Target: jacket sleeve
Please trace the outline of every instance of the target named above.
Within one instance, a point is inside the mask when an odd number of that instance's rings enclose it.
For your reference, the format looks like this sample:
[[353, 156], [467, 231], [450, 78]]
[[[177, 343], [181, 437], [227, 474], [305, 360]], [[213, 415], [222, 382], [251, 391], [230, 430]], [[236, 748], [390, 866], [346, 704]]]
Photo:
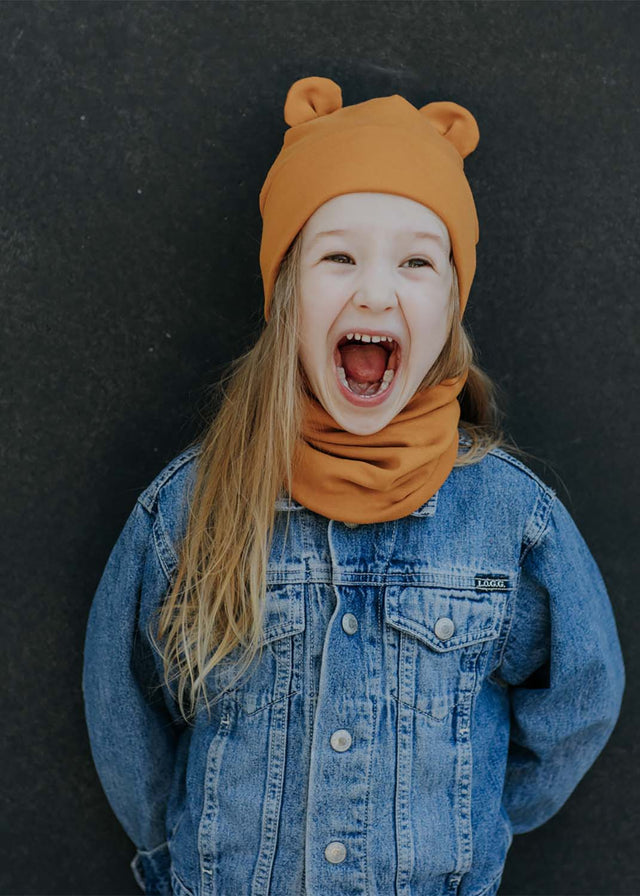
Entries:
[[178, 725], [164, 701], [150, 641], [140, 622], [141, 595], [167, 586], [152, 542], [153, 516], [137, 501], [112, 550], [92, 601], [85, 636], [82, 685], [86, 720], [93, 760], [104, 791], [114, 813], [137, 849], [130, 868], [144, 893], [171, 894], [169, 849], [166, 840], [165, 821], [176, 756]]
[[527, 832], [543, 824], [560, 809], [607, 743], [619, 716], [625, 681], [625, 669], [612, 608], [599, 568], [570, 514], [553, 492], [551, 507], [540, 534], [525, 547], [515, 607], [499, 673], [508, 688], [511, 711], [510, 741], [503, 795], [503, 802], [515, 834]]

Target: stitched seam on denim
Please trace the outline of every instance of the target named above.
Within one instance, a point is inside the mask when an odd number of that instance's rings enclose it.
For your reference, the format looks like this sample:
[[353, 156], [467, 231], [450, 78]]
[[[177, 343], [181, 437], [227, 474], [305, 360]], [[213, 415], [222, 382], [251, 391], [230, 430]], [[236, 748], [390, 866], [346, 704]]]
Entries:
[[155, 552], [161, 567], [166, 577], [169, 584], [171, 584], [173, 571], [177, 565], [178, 559], [167, 533], [159, 506], [156, 515], [156, 522], [153, 527], [153, 537]]
[[179, 470], [195, 457], [202, 452], [202, 447], [198, 445], [187, 449], [174, 458], [168, 465], [164, 467], [147, 487], [143, 491], [138, 498], [141, 504], [152, 513], [160, 491], [170, 480], [175, 474]]
[[540, 521], [537, 530], [527, 543], [527, 534], [530, 527], [528, 522], [522, 542], [526, 544], [519, 563], [520, 568], [531, 549], [537, 545], [547, 533], [549, 526], [552, 508], [557, 500], [557, 496], [554, 491], [550, 496], [546, 491], [541, 501], [538, 501], [529, 522], [537, 515], [540, 514]]
[[[552, 506], [557, 497], [554, 491], [550, 496], [546, 490], [538, 494], [536, 504], [529, 520], [535, 517], [541, 504], [543, 505], [543, 511], [542, 518], [536, 533], [523, 552], [518, 565], [518, 578], [512, 593], [512, 598], [513, 603], [506, 633], [503, 638], [495, 673], [501, 669], [514, 620], [518, 609], [518, 597], [521, 578], [522, 565], [526, 556], [533, 547], [538, 544], [548, 529]], [[529, 527], [528, 523], [525, 532]]]
[[138, 503], [143, 510], [145, 514], [149, 517], [151, 521], [151, 525], [153, 525], [153, 521], [155, 517], [155, 512], [147, 507], [140, 499], [140, 496], [136, 500], [136, 505]]
[[519, 469], [523, 472], [539, 486], [543, 490], [547, 492], [551, 492], [555, 494], [554, 490], [544, 482], [528, 467], [518, 459], [504, 450], [499, 448], [493, 448], [487, 454], [502, 460]]
[[141, 854], [140, 851], [136, 851], [136, 852], [130, 863], [130, 867], [132, 871], [137, 884], [144, 893], [146, 890], [143, 874]]
[[[546, 492], [543, 501], [547, 502], [544, 508], [544, 514], [539, 526], [536, 536], [529, 544], [525, 550], [518, 564], [518, 580], [515, 584], [512, 597], [513, 603], [511, 615], [507, 632], [503, 639], [502, 646], [495, 671], [498, 672], [502, 665], [506, 648], [511, 634], [511, 630], [515, 616], [518, 611], [518, 595], [520, 588], [520, 583], [523, 563], [525, 558], [531, 549], [537, 545], [548, 530], [551, 517], [551, 510], [557, 497], [554, 491], [550, 499]], [[535, 510], [531, 515], [531, 519], [536, 514], [539, 502], [537, 501]]]
[[139, 851], [144, 857], [151, 856], [155, 853], [163, 849], [168, 849], [168, 841], [165, 841], [155, 847], [151, 848], [152, 849], [146, 850], [140, 849]]
[[496, 667], [491, 674], [493, 675], [499, 672], [502, 667], [502, 663], [504, 659], [504, 654], [507, 644], [515, 616], [518, 609], [518, 592], [520, 585], [520, 568], [518, 565], [518, 578], [513, 584], [513, 590], [507, 596], [507, 604], [511, 613], [507, 625], [503, 626], [502, 641], [502, 645], [498, 639], [500, 646]]
[[177, 874], [172, 866], [170, 870], [170, 875], [172, 879], [176, 884], [181, 894], [188, 894], [188, 896], [193, 896], [193, 891], [186, 886], [181, 879]]

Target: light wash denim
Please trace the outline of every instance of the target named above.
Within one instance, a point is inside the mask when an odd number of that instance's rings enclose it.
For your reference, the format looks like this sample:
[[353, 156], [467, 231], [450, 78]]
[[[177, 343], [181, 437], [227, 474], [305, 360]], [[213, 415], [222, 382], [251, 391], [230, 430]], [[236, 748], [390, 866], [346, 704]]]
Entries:
[[[179, 716], [174, 692], [161, 685], [162, 663], [150, 645], [145, 627], [176, 572], [176, 543], [183, 531], [198, 446], [181, 453], [142, 491], [109, 557], [90, 609], [84, 651], [83, 692], [93, 760], [111, 807], [137, 850], [130, 867], [144, 892], [188, 896], [495, 896], [513, 836], [540, 826], [560, 809], [605, 746], [618, 719], [625, 682], [625, 669], [611, 604], [597, 564], [564, 504], [526, 465], [497, 448], [476, 465], [454, 469], [436, 494], [415, 512], [397, 521], [353, 526], [327, 519], [282, 496], [277, 503], [276, 532], [270, 558], [262, 659], [207, 713], [202, 702], [193, 727]], [[229, 683], [233, 655], [208, 678], [212, 698]], [[291, 525], [286, 544], [282, 541], [287, 516]]]

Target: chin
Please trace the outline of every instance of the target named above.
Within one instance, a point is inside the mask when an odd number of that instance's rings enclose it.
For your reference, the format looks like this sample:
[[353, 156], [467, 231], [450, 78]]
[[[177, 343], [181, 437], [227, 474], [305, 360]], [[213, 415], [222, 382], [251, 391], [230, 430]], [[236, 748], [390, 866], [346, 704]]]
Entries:
[[344, 430], [357, 435], [370, 435], [380, 431], [393, 419], [397, 412], [389, 408], [385, 408], [384, 413], [376, 414], [374, 409], [361, 409], [360, 414], [357, 410], [349, 409], [344, 413], [335, 414], [330, 411], [331, 415]]

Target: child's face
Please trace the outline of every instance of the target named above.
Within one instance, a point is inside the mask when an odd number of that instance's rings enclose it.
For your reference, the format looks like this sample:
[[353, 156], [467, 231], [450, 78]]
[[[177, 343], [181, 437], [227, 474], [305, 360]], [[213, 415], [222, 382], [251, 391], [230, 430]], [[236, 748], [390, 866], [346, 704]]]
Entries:
[[[436, 214], [418, 202], [397, 195], [365, 192], [340, 195], [324, 203], [307, 221], [302, 230], [300, 285], [301, 319], [300, 358], [312, 389], [323, 407], [343, 429], [358, 434], [373, 434], [387, 425], [408, 402], [442, 350], [448, 335], [448, 313], [452, 276], [449, 235], [446, 226]], [[385, 342], [360, 342], [339, 351], [337, 345], [343, 336], [353, 333], [392, 335], [400, 346], [390, 355], [382, 351]], [[390, 387], [376, 396], [356, 394], [339, 380], [338, 366], [344, 367], [346, 380], [358, 391], [373, 393], [380, 378], [390, 379]], [[346, 231], [342, 234], [318, 236], [321, 232], [336, 229]], [[431, 233], [434, 238], [418, 238], [415, 232]], [[388, 369], [396, 368], [392, 379]]]

